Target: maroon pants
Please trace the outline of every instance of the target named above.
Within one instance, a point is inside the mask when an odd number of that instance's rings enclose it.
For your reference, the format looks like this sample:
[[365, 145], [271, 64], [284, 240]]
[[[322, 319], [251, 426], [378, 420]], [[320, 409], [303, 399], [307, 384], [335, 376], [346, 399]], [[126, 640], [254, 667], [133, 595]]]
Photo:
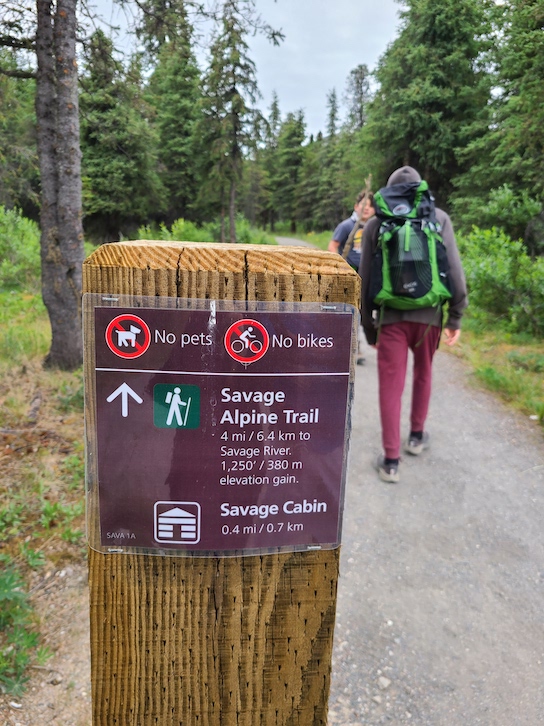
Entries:
[[401, 400], [405, 384], [409, 349], [413, 352], [413, 371], [412, 394], [410, 422], [412, 431], [423, 431], [428, 411], [431, 393], [432, 371], [432, 360], [438, 345], [441, 330], [435, 326], [405, 321], [382, 326], [379, 335], [378, 358], [379, 396], [382, 431], [382, 442], [386, 458], [398, 458], [400, 454], [400, 432]]

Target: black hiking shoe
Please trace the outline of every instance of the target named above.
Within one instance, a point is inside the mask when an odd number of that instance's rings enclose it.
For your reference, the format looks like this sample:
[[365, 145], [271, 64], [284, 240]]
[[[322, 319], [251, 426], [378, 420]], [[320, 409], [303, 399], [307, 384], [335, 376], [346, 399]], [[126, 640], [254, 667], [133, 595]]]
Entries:
[[394, 463], [386, 463], [384, 455], [380, 454], [376, 462], [376, 468], [381, 480], [387, 483], [397, 483], [400, 479], [398, 471], [398, 462]]
[[403, 447], [405, 452], [416, 456], [422, 453], [425, 449], [429, 448], [430, 444], [430, 436], [427, 432], [423, 432], [422, 438], [420, 439], [414, 436], [409, 436]]

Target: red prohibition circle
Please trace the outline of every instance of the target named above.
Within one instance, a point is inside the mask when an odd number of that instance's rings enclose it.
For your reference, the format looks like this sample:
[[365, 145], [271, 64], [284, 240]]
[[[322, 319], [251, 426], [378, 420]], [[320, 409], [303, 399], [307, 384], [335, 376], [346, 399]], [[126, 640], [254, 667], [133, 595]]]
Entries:
[[257, 361], [265, 355], [269, 346], [269, 334], [265, 327], [258, 321], [251, 319], [243, 319], [232, 324], [225, 333], [224, 342], [225, 347], [229, 355], [235, 360], [244, 364], [250, 364]]
[[145, 353], [149, 347], [151, 340], [151, 334], [148, 325], [139, 317], [133, 314], [123, 314], [114, 318], [108, 325], [106, 329], [105, 336], [106, 342], [111, 351], [116, 355], [124, 359], [134, 359], [139, 357]]

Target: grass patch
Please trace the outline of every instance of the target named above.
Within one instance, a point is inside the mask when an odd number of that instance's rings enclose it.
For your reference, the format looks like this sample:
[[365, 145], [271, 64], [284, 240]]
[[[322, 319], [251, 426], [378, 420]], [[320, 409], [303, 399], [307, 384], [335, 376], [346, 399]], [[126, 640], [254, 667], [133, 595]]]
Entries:
[[21, 694], [28, 679], [26, 672], [38, 647], [39, 638], [24, 580], [19, 570], [6, 556], [2, 556], [0, 560], [3, 566], [0, 570], [0, 688], [5, 691], [17, 696]]
[[544, 421], [544, 341], [523, 333], [517, 334], [510, 332], [508, 321], [495, 317], [477, 308], [471, 307], [467, 311], [463, 324], [462, 344], [453, 350], [456, 354], [469, 362], [479, 383], [496, 394], [503, 400], [522, 413], [543, 423]]
[[42, 300], [40, 296], [16, 291], [0, 292], [0, 360], [12, 363], [22, 363], [27, 360], [45, 356], [50, 342], [50, 326]]
[[511, 364], [519, 370], [525, 370], [531, 372], [540, 374], [544, 373], [544, 353], [531, 350], [519, 350], [512, 350], [507, 353], [507, 358]]
[[2, 545], [0, 552], [0, 690], [17, 696], [24, 690], [29, 666], [40, 665], [49, 653], [40, 642], [40, 622], [33, 609], [30, 584], [35, 582], [43, 569], [56, 569], [58, 563], [72, 559], [81, 562], [86, 554], [83, 545], [84, 512], [83, 381], [82, 371], [66, 372], [44, 370], [42, 362], [50, 343], [49, 321], [40, 297], [18, 291], [0, 292], [0, 541]]

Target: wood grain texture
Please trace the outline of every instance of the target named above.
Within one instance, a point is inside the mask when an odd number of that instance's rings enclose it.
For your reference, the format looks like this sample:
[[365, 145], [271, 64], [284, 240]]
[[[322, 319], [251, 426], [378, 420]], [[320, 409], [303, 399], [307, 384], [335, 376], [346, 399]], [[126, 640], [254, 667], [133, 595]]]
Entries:
[[[340, 550], [226, 558], [183, 558], [101, 553], [89, 549], [93, 726], [232, 726], [317, 726], [326, 724]], [[84, 292], [214, 299], [344, 303], [359, 304], [359, 278], [339, 255], [302, 248], [137, 241], [105, 245], [97, 249], [83, 264]], [[93, 378], [91, 365], [85, 375]], [[87, 390], [93, 395], [92, 381]]]

